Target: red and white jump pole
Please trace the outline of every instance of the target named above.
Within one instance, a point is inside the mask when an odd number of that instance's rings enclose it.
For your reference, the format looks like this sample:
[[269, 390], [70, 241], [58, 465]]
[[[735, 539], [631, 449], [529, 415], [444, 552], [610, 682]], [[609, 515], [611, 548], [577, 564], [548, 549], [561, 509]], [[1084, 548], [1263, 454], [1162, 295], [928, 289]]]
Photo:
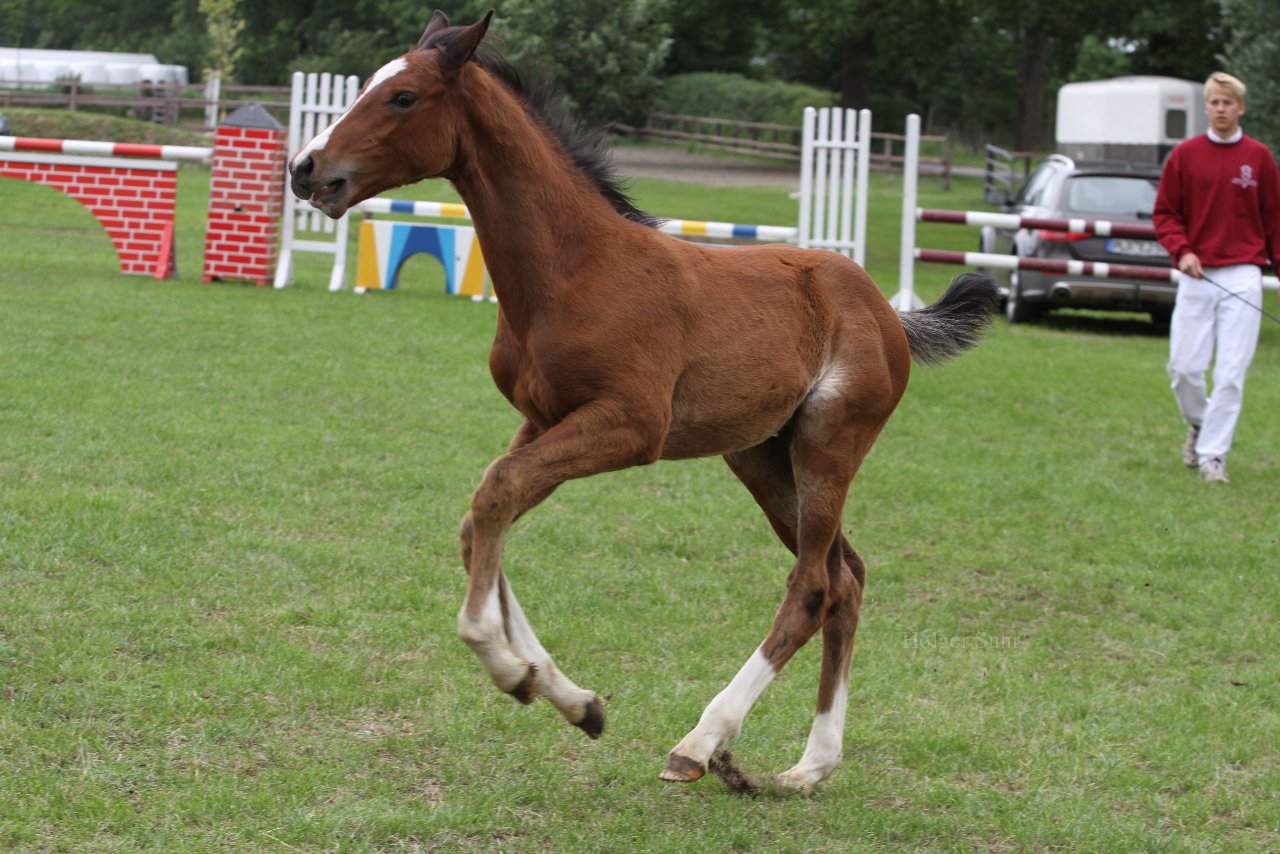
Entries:
[[174, 243], [178, 161], [212, 161], [203, 281], [218, 279], [247, 279], [262, 284], [269, 282], [279, 243], [285, 151], [283, 128], [257, 104], [247, 104], [220, 122], [213, 147], [127, 143], [103, 141], [0, 136], [0, 175], [55, 187], [86, 206], [106, 231], [116, 250], [122, 272], [168, 278], [176, 274]]
[[1063, 275], [1134, 279], [1177, 283], [1181, 274], [1173, 268], [1036, 258], [988, 253], [949, 251], [917, 248], [913, 250], [913, 259], [925, 262], [953, 264], [969, 266], [1017, 270], [1032, 270]]
[[169, 161], [182, 160], [194, 160], [201, 161], [209, 159], [213, 153], [213, 147], [202, 147], [108, 142], [100, 141], [0, 136], [0, 151], [37, 152], [92, 157], [146, 158]]
[[0, 136], [0, 176], [42, 184], [62, 191], [85, 206], [104, 227], [113, 244], [123, 273], [167, 278], [175, 274], [173, 239], [177, 182], [175, 160], [206, 160], [213, 154], [213, 148], [133, 144], [93, 141]]
[[1033, 228], [1103, 236], [1144, 239], [1155, 239], [1155, 228], [1151, 225], [1116, 223], [1104, 220], [1091, 220], [1072, 218], [1059, 219], [1027, 217], [1013, 214], [916, 208], [915, 220], [923, 222], [947, 223], [974, 226], [989, 226], [1006, 229]]
[[[1133, 279], [1178, 283], [1182, 274], [1172, 268], [1022, 257], [988, 253], [935, 250], [916, 246], [916, 222], [929, 222], [1014, 229], [1031, 228], [1092, 235], [1155, 240], [1155, 230], [1153, 225], [1070, 218], [1039, 218], [991, 212], [926, 209], [918, 207], [918, 183], [919, 117], [912, 113], [907, 120], [900, 262], [900, 290], [890, 301], [900, 312], [921, 306], [914, 292], [914, 265], [917, 261], [1003, 269], [1026, 269], [1065, 275]], [[1280, 284], [1275, 276], [1263, 276], [1263, 286], [1275, 291]]]

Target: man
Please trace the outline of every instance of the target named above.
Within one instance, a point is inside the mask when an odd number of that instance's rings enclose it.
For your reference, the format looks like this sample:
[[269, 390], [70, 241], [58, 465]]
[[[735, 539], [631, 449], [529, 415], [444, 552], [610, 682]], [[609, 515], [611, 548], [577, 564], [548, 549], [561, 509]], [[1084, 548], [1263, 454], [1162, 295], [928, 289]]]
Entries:
[[[1245, 84], [1230, 75], [1217, 71], [1205, 82], [1205, 107], [1211, 128], [1205, 135], [1181, 142], [1168, 158], [1160, 180], [1153, 219], [1158, 239], [1182, 273], [1171, 323], [1168, 375], [1183, 418], [1189, 426], [1182, 462], [1199, 470], [1200, 477], [1209, 482], [1228, 482], [1225, 464], [1242, 404], [1244, 379], [1258, 343], [1262, 298], [1262, 269], [1280, 262], [1280, 174], [1267, 146], [1244, 135], [1238, 122], [1245, 113]], [[1205, 377], [1212, 359], [1214, 363], [1212, 396], [1207, 396]]]

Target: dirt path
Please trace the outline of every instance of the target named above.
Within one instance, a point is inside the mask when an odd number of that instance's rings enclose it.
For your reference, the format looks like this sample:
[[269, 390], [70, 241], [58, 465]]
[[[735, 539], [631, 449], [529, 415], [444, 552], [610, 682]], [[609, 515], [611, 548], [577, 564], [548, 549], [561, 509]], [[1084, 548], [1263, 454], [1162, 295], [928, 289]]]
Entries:
[[752, 186], [782, 188], [794, 192], [799, 190], [800, 163], [781, 161], [774, 163], [755, 160], [694, 154], [678, 149], [651, 147], [622, 146], [613, 148], [613, 156], [618, 173], [624, 176], [650, 177], [695, 183], [710, 187]]
[[[724, 157], [692, 153], [678, 148], [620, 146], [613, 149], [614, 161], [620, 174], [624, 176], [651, 177], [695, 183], [710, 187], [754, 186], [786, 189], [794, 194], [799, 192], [800, 166], [798, 162], [780, 161], [772, 162], [759, 159]], [[979, 167], [952, 165], [952, 176], [982, 177], [984, 171]], [[939, 174], [940, 168], [935, 164], [921, 164], [920, 174]]]

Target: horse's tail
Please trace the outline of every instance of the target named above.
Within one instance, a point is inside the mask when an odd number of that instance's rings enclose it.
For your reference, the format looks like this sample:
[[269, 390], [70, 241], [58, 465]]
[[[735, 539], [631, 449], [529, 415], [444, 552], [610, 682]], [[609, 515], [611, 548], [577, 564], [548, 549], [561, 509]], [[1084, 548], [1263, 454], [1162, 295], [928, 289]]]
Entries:
[[990, 324], [992, 313], [999, 307], [1000, 293], [993, 281], [985, 275], [971, 272], [957, 276], [940, 299], [923, 309], [901, 313], [899, 317], [907, 337], [912, 358], [922, 365], [930, 365], [961, 354], [978, 343], [982, 330]]

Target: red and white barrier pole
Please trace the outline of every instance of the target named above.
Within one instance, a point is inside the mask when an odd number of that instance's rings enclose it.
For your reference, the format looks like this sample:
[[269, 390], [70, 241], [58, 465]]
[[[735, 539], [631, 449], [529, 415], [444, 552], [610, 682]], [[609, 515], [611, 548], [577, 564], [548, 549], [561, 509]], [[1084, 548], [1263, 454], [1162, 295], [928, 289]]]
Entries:
[[949, 251], [915, 248], [913, 255], [916, 260], [928, 262], [992, 268], [1028, 270], [1074, 276], [1091, 276], [1097, 278], [1114, 278], [1137, 279], [1177, 283], [1181, 274], [1172, 268], [1025, 257], [987, 253]]
[[123, 143], [99, 141], [18, 137], [12, 136], [0, 136], [0, 151], [53, 153], [79, 156], [145, 158], [170, 161], [175, 160], [208, 160], [212, 155], [213, 149], [209, 147]]
[[1005, 229], [1017, 229], [1028, 228], [1054, 230], [1103, 236], [1144, 239], [1155, 239], [1155, 228], [1151, 225], [1116, 223], [1105, 220], [1090, 220], [1074, 218], [1059, 219], [1026, 217], [1018, 215], [987, 212], [926, 209], [916, 208], [916, 221], [958, 224], [973, 226], [989, 226]]

